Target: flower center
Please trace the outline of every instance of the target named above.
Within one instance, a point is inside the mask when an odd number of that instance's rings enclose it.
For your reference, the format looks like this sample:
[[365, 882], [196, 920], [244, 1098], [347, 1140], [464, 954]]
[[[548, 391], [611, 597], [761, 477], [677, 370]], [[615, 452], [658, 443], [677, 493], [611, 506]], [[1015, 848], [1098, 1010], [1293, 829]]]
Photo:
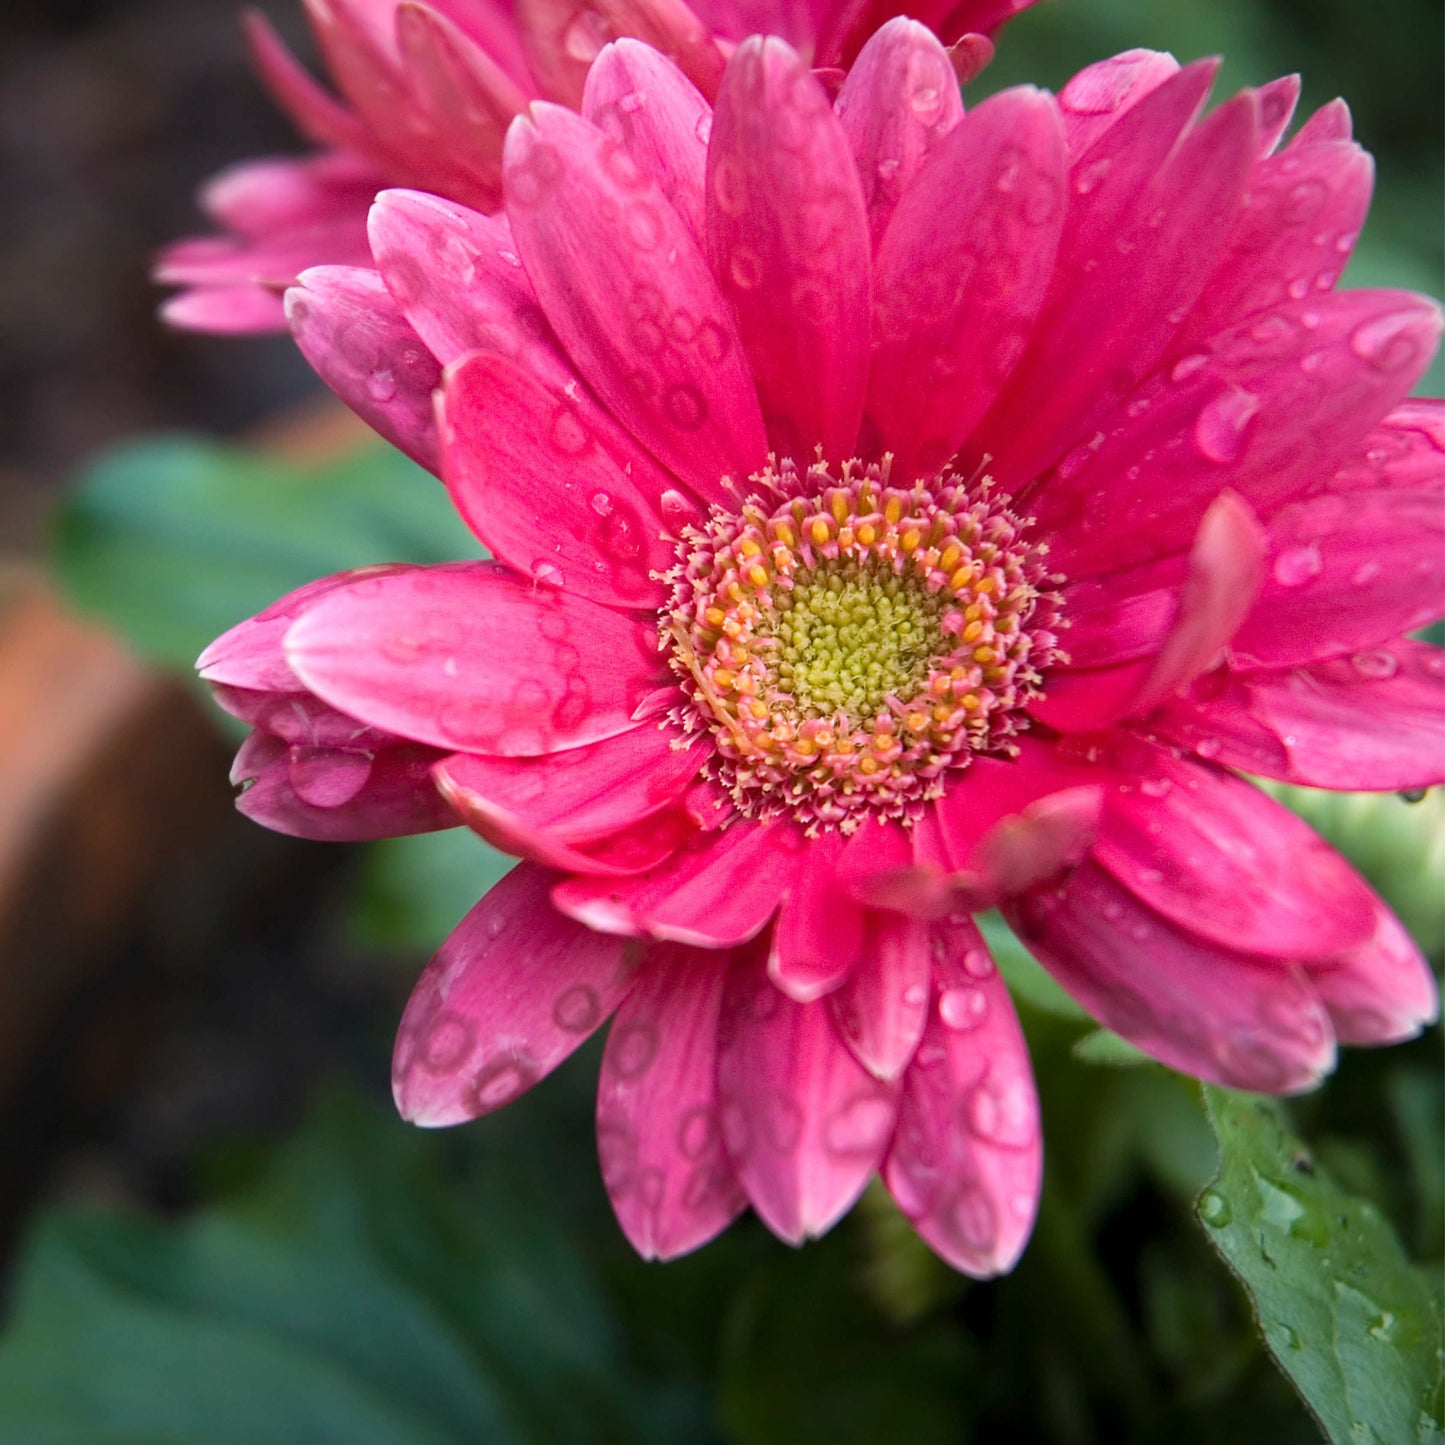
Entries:
[[684, 529], [660, 630], [687, 701], [672, 716], [688, 732], [708, 729], [716, 748], [711, 768], [741, 811], [763, 817], [786, 811], [808, 824], [855, 828], [870, 811], [909, 822], [977, 752], [1010, 752], [1010, 739], [1027, 724], [1022, 708], [1040, 695], [1040, 670], [1056, 657], [1056, 594], [1039, 590], [1050, 581], [1042, 563], [1043, 548], [1022, 539], [1027, 525], [982, 483], [971, 487], [949, 470], [907, 489], [889, 486], [887, 466], [846, 464], [837, 479], [819, 462], [802, 474], [786, 459], [751, 478], [753, 490], [735, 514], [716, 510], [704, 526]]

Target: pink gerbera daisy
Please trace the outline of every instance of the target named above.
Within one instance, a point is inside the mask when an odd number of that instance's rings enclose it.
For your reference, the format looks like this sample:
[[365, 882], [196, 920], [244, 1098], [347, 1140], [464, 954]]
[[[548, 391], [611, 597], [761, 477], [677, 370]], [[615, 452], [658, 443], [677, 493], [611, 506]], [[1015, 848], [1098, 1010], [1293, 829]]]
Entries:
[[318, 268], [288, 298], [301, 345], [341, 393], [441, 474], [494, 561], [373, 569], [317, 582], [221, 638], [200, 661], [225, 706], [257, 728], [236, 764], [243, 811], [311, 837], [371, 837], [463, 822], [525, 860], [475, 908], [422, 976], [399, 1031], [394, 1084], [402, 1113], [428, 1126], [463, 1122], [516, 1098], [612, 1014], [597, 1105], [602, 1168], [624, 1230], [643, 1254], [668, 1257], [700, 1245], [747, 1204], [793, 1242], [831, 1227], [876, 1171], [926, 1241], [959, 1269], [986, 1276], [1014, 1263], [1035, 1215], [1041, 1161], [1036, 1096], [1015, 1012], [971, 914], [997, 904], [1046, 966], [1100, 1021], [1171, 1067], [1231, 1086], [1281, 1093], [1311, 1087], [1333, 1064], [1336, 1045], [1407, 1038], [1435, 1015], [1435, 983], [1400, 925], [1348, 865], [1240, 771], [1336, 789], [1412, 789], [1442, 782], [1442, 654], [1406, 637], [1441, 611], [1441, 405], [1405, 400], [1439, 337], [1438, 308], [1414, 294], [1332, 289], [1366, 211], [1371, 171], [1337, 102], [1274, 153], [1296, 94], [1290, 80], [1241, 94], [1199, 118], [1215, 67], [1136, 51], [1085, 70], [1059, 95], [1012, 89], [963, 114], [945, 51], [923, 26], [895, 20], [866, 46], [834, 102], [782, 40], [749, 38], [729, 61], [714, 109], [667, 59], [635, 41], [608, 46], [590, 72], [580, 114], [542, 103], [511, 126], [504, 160], [506, 216], [490, 219], [427, 195], [387, 192], [371, 214], [377, 272]]
[[[850, 65], [866, 37], [899, 9], [891, 0], [760, 0], [470, 0], [304, 0], [306, 14], [342, 101], [315, 83], [259, 12], [247, 13], [246, 26], [256, 70], [275, 99], [319, 151], [308, 156], [268, 158], [235, 164], [211, 180], [202, 193], [202, 206], [223, 234], [179, 241], [161, 253], [156, 279], [184, 288], [162, 310], [179, 327], [240, 334], [285, 328], [281, 294], [307, 266], [367, 262], [366, 218], [373, 197], [386, 186], [413, 186], [488, 212], [502, 204], [502, 142], [511, 119], [539, 97], [577, 106], [590, 63], [609, 39], [639, 37], [672, 58], [708, 99], [714, 99], [727, 57], [746, 34], [763, 29], [783, 36], [818, 67]], [[960, 79], [976, 73], [992, 56], [991, 33], [1036, 0], [929, 0], [909, 8], [954, 47], [949, 56]]]

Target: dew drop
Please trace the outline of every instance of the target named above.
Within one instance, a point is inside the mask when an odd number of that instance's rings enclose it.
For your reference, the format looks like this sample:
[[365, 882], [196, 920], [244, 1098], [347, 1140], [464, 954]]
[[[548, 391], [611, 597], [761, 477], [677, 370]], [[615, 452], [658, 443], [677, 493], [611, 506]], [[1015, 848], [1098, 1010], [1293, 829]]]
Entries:
[[1168, 777], [1151, 776], [1142, 780], [1139, 786], [1142, 793], [1153, 798], [1161, 798], [1166, 796], [1172, 791], [1173, 783]]
[[590, 499], [590, 504], [594, 512], [601, 517], [606, 517], [613, 511], [613, 502], [609, 494], [604, 491], [597, 491]]
[[987, 1015], [988, 1005], [986, 996], [982, 990], [976, 987], [961, 987], [945, 990], [938, 1000], [938, 1011], [941, 1021], [949, 1028], [960, 1032], [972, 1030], [983, 1023]]
[[1197, 417], [1194, 429], [1194, 440], [1201, 454], [1209, 461], [1223, 465], [1236, 461], [1241, 453], [1245, 436], [1250, 423], [1260, 408], [1260, 398], [1240, 386], [1232, 386], [1204, 406]]
[[895, 1109], [893, 1103], [885, 1097], [869, 1094], [852, 1100], [830, 1118], [825, 1126], [823, 1138], [824, 1147], [835, 1156], [849, 1157], [876, 1155], [882, 1148], [895, 1122]]
[[535, 581], [541, 584], [552, 587], [559, 588], [563, 587], [563, 574], [560, 568], [550, 561], [540, 560], [533, 563], [532, 575]]
[[1396, 675], [1399, 668], [1399, 662], [1396, 656], [1386, 650], [1377, 650], [1355, 654], [1351, 660], [1355, 670], [1363, 676], [1372, 680], [1386, 680]]
[[1305, 585], [1319, 576], [1323, 569], [1323, 560], [1318, 543], [1311, 543], [1287, 548], [1276, 558], [1272, 569], [1275, 580], [1283, 587], [1297, 587]]
[[1074, 178], [1074, 189], [1080, 196], [1090, 194], [1103, 182], [1112, 164], [1112, 158], [1104, 157], [1080, 166]]
[[394, 372], [387, 368], [380, 368], [371, 372], [367, 379], [367, 391], [372, 398], [379, 403], [386, 403], [394, 399], [397, 393], [397, 385]]
[[1355, 329], [1350, 338], [1350, 347], [1354, 354], [1369, 363], [1374, 369], [1384, 372], [1397, 372], [1411, 365], [1419, 353], [1419, 344], [1408, 332], [1415, 317], [1408, 313], [1378, 317], [1364, 323]]
[[1204, 738], [1197, 741], [1194, 745], [1194, 750], [1197, 755], [1207, 760], [1217, 757], [1222, 750], [1222, 740], [1215, 738]]
[[962, 964], [965, 972], [975, 979], [989, 979], [995, 974], [994, 961], [987, 951], [980, 949], [970, 949], [963, 955]]
[[986, 1080], [971, 1093], [967, 1110], [967, 1123], [972, 1133], [988, 1142], [1007, 1148], [1028, 1148], [1038, 1136], [1032, 1092], [1019, 1081], [1013, 1081], [1001, 1087], [993, 1086]]
[[1380, 562], [1373, 560], [1369, 560], [1360, 565], [1352, 575], [1351, 580], [1352, 584], [1361, 587], [1368, 585], [1374, 581], [1381, 575], [1383, 568]]
[[1214, 1228], [1222, 1228], [1228, 1225], [1232, 1218], [1232, 1209], [1227, 1199], [1216, 1191], [1207, 1189], [1200, 1197], [1198, 1204], [1199, 1214], [1204, 1223]]

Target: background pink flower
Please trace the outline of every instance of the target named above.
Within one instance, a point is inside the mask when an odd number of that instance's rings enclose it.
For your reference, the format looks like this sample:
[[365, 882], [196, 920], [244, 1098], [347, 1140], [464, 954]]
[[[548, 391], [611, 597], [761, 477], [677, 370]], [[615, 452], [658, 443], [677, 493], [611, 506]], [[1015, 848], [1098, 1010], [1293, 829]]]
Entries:
[[[184, 288], [162, 310], [178, 326], [221, 332], [257, 332], [284, 328], [281, 294], [308, 265], [365, 263], [367, 209], [379, 189], [400, 185], [433, 192], [487, 212], [502, 204], [502, 140], [510, 120], [537, 97], [578, 105], [589, 65], [605, 43], [620, 36], [637, 36], [669, 57], [712, 100], [727, 57], [741, 38], [755, 30], [782, 35], [817, 67], [851, 65], [864, 40], [898, 9], [887, 0], [817, 0], [804, 4], [739, 3], [732, 0], [538, 0], [305, 0], [306, 14], [341, 100], [314, 82], [259, 11], [248, 12], [245, 23], [257, 71], [276, 100], [319, 151], [303, 158], [272, 158], [239, 163], [216, 176], [202, 191], [202, 206], [222, 234], [180, 241], [165, 249], [156, 266], [157, 280]], [[1035, 0], [929, 0], [914, 11], [948, 43], [960, 42], [952, 63], [965, 78], [988, 62], [991, 33]]]
[[749, 39], [728, 63], [714, 109], [667, 59], [632, 41], [603, 50], [577, 114], [542, 103], [508, 132], [504, 216], [489, 218], [429, 195], [386, 192], [370, 218], [376, 270], [318, 267], [287, 298], [297, 340], [328, 381], [379, 429], [438, 470], [494, 561], [376, 569], [315, 584], [225, 635], [200, 660], [225, 705], [259, 729], [239, 768], [252, 816], [298, 833], [355, 837], [442, 824], [424, 770], [461, 820], [527, 860], [477, 906], [421, 978], [397, 1039], [395, 1094], [407, 1117], [436, 1126], [475, 1117], [516, 1097], [615, 1012], [599, 1092], [599, 1150], [620, 1222], [640, 1251], [665, 1258], [701, 1244], [748, 1203], [785, 1239], [823, 1232], [877, 1171], [924, 1239], [960, 1270], [995, 1274], [1018, 1258], [1037, 1206], [1040, 1148], [1033, 1080], [1011, 1002], [969, 914], [998, 904], [1039, 958], [1099, 1020], [1173, 1068], [1234, 1087], [1284, 1093], [1317, 1083], [1343, 1043], [1389, 1043], [1435, 1017], [1434, 979], [1396, 920], [1340, 856], [1234, 770], [1339, 789], [1422, 787], [1442, 782], [1443, 657], [1406, 634], [1440, 615], [1441, 404], [1405, 400], [1441, 330], [1434, 303], [1403, 292], [1333, 290], [1367, 207], [1371, 169], [1338, 102], [1311, 117], [1282, 151], [1295, 83], [1247, 91], [1199, 118], [1215, 67], [1134, 51], [1086, 70], [1059, 94], [1011, 90], [963, 115], [945, 51], [922, 25], [895, 20], [870, 41], [833, 102], [785, 42]]

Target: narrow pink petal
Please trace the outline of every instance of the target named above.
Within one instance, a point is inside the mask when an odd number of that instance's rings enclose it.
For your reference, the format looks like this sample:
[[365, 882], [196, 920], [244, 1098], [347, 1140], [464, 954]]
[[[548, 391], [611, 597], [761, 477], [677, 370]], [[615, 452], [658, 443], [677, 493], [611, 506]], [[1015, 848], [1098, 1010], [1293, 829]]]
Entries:
[[179, 329], [226, 335], [251, 335], [284, 330], [286, 325], [285, 309], [281, 294], [253, 283], [202, 287], [184, 291], [167, 299], [159, 308], [159, 315], [164, 322]]
[[213, 683], [211, 687], [213, 698], [222, 709], [260, 731], [272, 734], [288, 743], [310, 748], [334, 748], [370, 752], [401, 741], [393, 735], [364, 725], [323, 703], [304, 691], [257, 691]]
[[788, 824], [757, 824], [748, 819], [715, 833], [698, 834], [664, 863], [635, 879], [572, 879], [558, 885], [553, 895], [558, 908], [594, 929], [627, 935], [641, 935], [708, 948], [732, 947], [756, 937], [769, 922], [790, 885], [797, 866], [797, 839]]
[[158, 256], [153, 275], [156, 282], [207, 289], [250, 288], [280, 301], [282, 294], [310, 266], [325, 264], [371, 266], [365, 231], [366, 201], [344, 207], [327, 219], [297, 224], [280, 221], [259, 236], [211, 236], [182, 240], [165, 248]]
[[953, 1267], [980, 1279], [1008, 1272], [1018, 1260], [1033, 1226], [1041, 1187], [1042, 1143], [1038, 1105], [1027, 1049], [1009, 994], [972, 922], [933, 925], [935, 989], [919, 1048], [904, 1080], [896, 1134], [883, 1168], [884, 1183], [921, 1237]]
[[1175, 760], [1170, 753], [1158, 749], [1144, 775], [1109, 791], [1093, 856], [1123, 887], [1181, 927], [1232, 950], [1275, 958], [1307, 961], [1324, 959], [1360, 943], [1373, 930], [1375, 897], [1351, 866], [1293, 813], [1228, 771]]
[[773, 932], [768, 964], [768, 976], [779, 989], [797, 1002], [810, 1002], [834, 990], [843, 982], [863, 954], [864, 915], [862, 909], [847, 895], [836, 872], [837, 859], [845, 841], [840, 833], [830, 831], [809, 842], [783, 902]]
[[715, 1236], [741, 1212], [746, 1202], [724, 1149], [715, 1068], [720, 1007], [730, 961], [727, 956], [703, 955], [679, 948], [657, 948], [613, 1021], [603, 1059], [597, 1097], [597, 1138], [603, 1178], [622, 1229], [642, 1258], [669, 1260], [692, 1251]]
[[1109, 129], [1142, 100], [1179, 72], [1178, 62], [1167, 53], [1135, 48], [1085, 68], [1070, 79], [1059, 93], [1058, 101], [1071, 158], [1082, 155]]
[[745, 1193], [768, 1228], [791, 1244], [825, 1233], [853, 1205], [881, 1159], [892, 1134], [897, 1106], [897, 1089], [872, 1078], [856, 1061], [834, 1029], [826, 1002], [796, 1003], [773, 986], [761, 966], [744, 965], [731, 972], [724, 998], [718, 1061], [718, 1084], [725, 1144]]
[[674, 746], [680, 737], [674, 729], [645, 724], [602, 741], [536, 758], [501, 758], [456, 754], [439, 762], [436, 775], [452, 788], [465, 790], [502, 811], [554, 832], [558, 838], [575, 843], [593, 842], [667, 809], [684, 795], [705, 759], [704, 748]]
[[1214, 666], [1246, 617], [1261, 588], [1267, 539], [1248, 505], [1230, 491], [1220, 492], [1203, 516], [1190, 553], [1188, 569], [1181, 591], [1178, 616], [1155, 659], [1153, 668], [1133, 704], [1134, 713], [1145, 713]]
[[1367, 651], [1437, 620], [1445, 610], [1445, 494], [1434, 490], [1409, 491], [1392, 489], [1317, 496], [1283, 508], [1268, 521], [1270, 553], [1263, 588], [1231, 645], [1238, 668], [1290, 666]]
[[305, 156], [270, 157], [232, 164], [210, 178], [201, 189], [200, 204], [208, 216], [223, 228], [251, 238], [267, 237], [280, 228], [306, 228], [361, 216], [384, 181], [372, 165], [347, 151], [328, 151]]
[[473, 350], [499, 353], [540, 377], [564, 383], [573, 375], [546, 321], [516, 252], [506, 219], [486, 216], [443, 198], [415, 191], [387, 190], [377, 196], [369, 221], [370, 242], [377, 266], [395, 302], [440, 363], [448, 366]]
[[247, 10], [242, 18], [253, 63], [260, 78], [277, 103], [294, 121], [304, 136], [320, 145], [346, 147], [363, 151], [368, 148], [367, 131], [355, 116], [318, 85], [294, 57], [264, 15], [256, 10]]
[[712, 119], [711, 107], [695, 87], [674, 65], [649, 46], [630, 39], [621, 39], [605, 47], [588, 73], [581, 108], [582, 116], [624, 150], [642, 173], [652, 178], [701, 245], [703, 230], [705, 162]]
[[1301, 77], [1297, 74], [1291, 74], [1267, 83], [1257, 89], [1260, 112], [1259, 148], [1262, 156], [1268, 156], [1275, 151], [1295, 112], [1301, 89]]
[[243, 789], [237, 798], [237, 810], [261, 825], [292, 836], [328, 841], [349, 842], [410, 835], [456, 826], [458, 820], [431, 782], [429, 770], [437, 755], [433, 750], [406, 745], [383, 748], [374, 753], [287, 744], [279, 738], [257, 731], [242, 748], [232, 772], [232, 782]]
[[286, 660], [306, 687], [334, 706], [366, 723], [442, 748], [507, 756], [534, 756], [629, 731], [638, 702], [660, 681], [654, 629], [570, 594], [536, 587], [488, 563], [406, 568], [333, 590], [310, 607], [285, 635]]
[[931, 960], [929, 926], [920, 920], [891, 912], [869, 911], [859, 959], [842, 986], [827, 999], [835, 1029], [860, 1064], [874, 1077], [887, 1082], [898, 1078], [914, 1056], [928, 1013]]
[[681, 523], [701, 518], [701, 510], [671, 486], [671, 479], [573, 382], [543, 380], [499, 356], [475, 353], [448, 371], [440, 404], [444, 477], [461, 514], [494, 555], [539, 582], [609, 605], [658, 609], [670, 594], [659, 576], [675, 563], [674, 542]]
[[872, 242], [875, 250], [902, 195], [907, 191], [927, 156], [962, 118], [963, 105], [947, 52], [927, 27], [901, 16], [889, 21], [868, 40], [851, 68], [835, 101], [835, 112], [852, 151], [860, 179]]
[[1072, 194], [1053, 285], [1040, 314], [1033, 341], [977, 435], [971, 449], [990, 457], [989, 471], [1009, 491], [1026, 485], [1080, 442], [1148, 375], [1211, 276], [1245, 188], [1257, 146], [1257, 103], [1250, 92], [1228, 101], [1187, 132], [1172, 151], [1168, 147], [1202, 100], [1214, 67], [1202, 62], [1166, 81], [1108, 130], [1072, 168]]
[[1099, 1021], [1169, 1066], [1216, 1084], [1266, 1093], [1290, 1093], [1309, 1088], [1334, 1066], [1336, 1045], [1327, 1014], [1299, 967], [1232, 952], [1174, 927], [1096, 865], [1085, 862], [1061, 884], [1023, 897], [1004, 910], [1015, 931], [1062, 985]]
[[399, 1028], [393, 1062], [393, 1092], [400, 1113], [410, 1121], [430, 1128], [466, 1122], [510, 1103], [564, 1060], [616, 1009], [635, 981], [636, 945], [590, 931], [555, 912], [547, 896], [556, 876], [533, 864], [519, 864], [472, 909], [424, 971], [408, 1003]]
[[695, 13], [681, 0], [598, 0], [589, 8], [579, 10], [571, 0], [516, 0], [515, 12], [523, 46], [534, 74], [548, 97], [574, 108], [582, 103], [589, 67], [609, 41], [630, 36], [654, 48], [674, 64], [707, 97], [715, 96], [725, 57]]
[[872, 364], [866, 410], [883, 450], [892, 451], [901, 477], [931, 473], [951, 458], [989, 407], [1022, 354], [1051, 278], [1066, 209], [1063, 141], [1055, 102], [1043, 92], [1021, 87], [994, 97], [969, 113], [929, 155], [900, 202], [878, 250]]
[[202, 678], [213, 683], [266, 692], [292, 693], [299, 690], [302, 684], [285, 659], [283, 639], [292, 622], [318, 600], [337, 589], [362, 580], [406, 570], [394, 563], [343, 572], [308, 583], [277, 600], [252, 618], [242, 621], [212, 642], [198, 658], [196, 666]]
[[432, 396], [441, 379], [440, 366], [396, 306], [378, 273], [359, 268], [321, 266], [308, 269], [286, 294], [286, 315], [299, 349], [329, 387], [380, 434], [430, 471], [438, 471], [437, 445]]
[[1385, 647], [1291, 671], [1250, 673], [1203, 681], [1187, 699], [1177, 699], [1150, 720], [1152, 729], [1225, 766], [1313, 787], [1371, 791], [1421, 788], [1445, 783], [1445, 655], [1437, 648], [1402, 638]]
[[1433, 302], [1407, 292], [1360, 290], [1334, 293], [1288, 305], [1213, 338], [1205, 349], [1172, 365], [1105, 421], [1090, 447], [1063, 462], [1028, 502], [1055, 547], [1050, 560], [1071, 578], [1106, 573], [1182, 548], [1225, 483], [1261, 512], [1267, 512], [1331, 474], [1359, 449], [1360, 440], [1402, 401], [1429, 360], [1440, 331], [1440, 312]]
[[1070, 669], [1096, 669], [1158, 655], [1179, 616], [1181, 591], [1189, 568], [1189, 557], [1181, 552], [1095, 578], [1084, 578], [1063, 585], [1063, 615], [1068, 619], [1067, 648]]
[[1344, 99], [1336, 98], [1318, 109], [1303, 123], [1290, 142], [1290, 149], [1302, 149], [1309, 145], [1339, 141], [1350, 141], [1353, 137], [1351, 113]]
[[1212, 335], [1281, 304], [1333, 289], [1346, 265], [1369, 208], [1374, 171], [1370, 157], [1354, 143], [1340, 142], [1290, 150], [1259, 163], [1251, 174], [1245, 196], [1213, 278], [1180, 329], [1174, 345], [1175, 355], [1186, 355]]
[[1094, 841], [1104, 799], [1099, 786], [1078, 786], [1047, 794], [998, 822], [986, 833], [951, 881], [957, 903], [975, 909], [991, 907], [1053, 878], [1080, 862]]
[[869, 336], [870, 252], [864, 204], [848, 141], [823, 91], [796, 53], [780, 40], [753, 37], [741, 45], [730, 63], [718, 97], [707, 167], [707, 249], [715, 275], [734, 308], [774, 448], [795, 458], [808, 458], [819, 444], [826, 458], [836, 462], [854, 455], [867, 375]]
[[1398, 920], [1382, 906], [1378, 907], [1375, 933], [1365, 942], [1310, 973], [1310, 981], [1329, 1012], [1337, 1036], [1342, 1043], [1357, 1045], [1389, 1044], [1412, 1038], [1438, 1019], [1440, 1009], [1437, 983], [1425, 957]]
[[471, 197], [489, 210], [500, 206], [502, 195], [502, 148], [506, 126], [531, 98], [488, 53], [448, 19], [428, 7], [408, 1], [396, 7], [396, 36], [406, 87], [433, 124], [451, 159], [469, 172], [476, 188]]
[[1445, 490], [1445, 400], [1412, 397], [1393, 410], [1360, 444], [1356, 455], [1345, 463], [1332, 478], [1318, 480], [1318, 490], [1329, 492], [1372, 490], [1383, 488], [1406, 490]]
[[507, 140], [507, 207], [518, 249], [548, 319], [583, 376], [603, 403], [666, 467], [708, 500], [727, 501], [721, 477], [745, 478], [764, 464], [766, 447], [756, 395], [734, 324], [686, 223], [616, 142], [571, 113], [541, 103], [533, 107], [533, 121], [515, 121]]

